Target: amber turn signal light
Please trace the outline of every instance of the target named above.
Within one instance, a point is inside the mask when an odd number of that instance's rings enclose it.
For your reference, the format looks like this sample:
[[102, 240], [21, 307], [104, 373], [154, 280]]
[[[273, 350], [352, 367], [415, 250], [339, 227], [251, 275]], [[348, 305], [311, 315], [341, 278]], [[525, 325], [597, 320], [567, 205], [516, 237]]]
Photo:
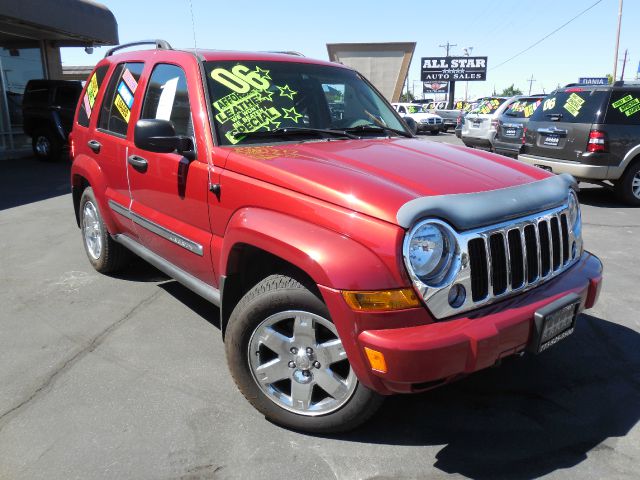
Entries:
[[387, 367], [385, 359], [383, 353], [369, 348], [364, 346], [364, 350], [370, 364], [372, 370], [377, 371], [383, 373], [387, 373]]
[[398, 310], [419, 307], [420, 303], [413, 289], [409, 288], [378, 291], [342, 291], [342, 295], [346, 302], [353, 310], [360, 311], [379, 311]]

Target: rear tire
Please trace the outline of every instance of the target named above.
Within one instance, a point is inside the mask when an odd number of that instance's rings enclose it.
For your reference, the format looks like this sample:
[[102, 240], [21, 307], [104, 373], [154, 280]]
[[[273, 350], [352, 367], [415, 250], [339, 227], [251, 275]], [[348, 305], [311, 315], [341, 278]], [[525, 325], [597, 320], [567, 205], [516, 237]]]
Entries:
[[43, 128], [36, 131], [32, 137], [32, 147], [34, 155], [39, 159], [45, 161], [54, 161], [59, 159], [62, 151], [63, 142], [61, 140], [51, 129]]
[[86, 254], [93, 267], [100, 273], [111, 273], [119, 270], [128, 263], [131, 254], [127, 249], [113, 240], [110, 235], [104, 222], [91, 187], [87, 187], [82, 194], [79, 206], [79, 214], [81, 231]]
[[291, 429], [317, 433], [334, 433], [354, 429], [370, 418], [382, 403], [383, 397], [359, 383], [347, 360], [325, 304], [317, 295], [291, 276], [275, 274], [262, 280], [244, 295], [231, 314], [225, 337], [225, 345], [228, 367], [237, 386], [246, 399], [269, 420]]
[[615, 184], [615, 191], [619, 200], [629, 205], [636, 206], [640, 206], [640, 158], [632, 162], [627, 168], [622, 176]]
[[440, 132], [440, 130], [434, 130], [430, 131], [430, 133], [432, 136], [435, 136], [439, 134]]

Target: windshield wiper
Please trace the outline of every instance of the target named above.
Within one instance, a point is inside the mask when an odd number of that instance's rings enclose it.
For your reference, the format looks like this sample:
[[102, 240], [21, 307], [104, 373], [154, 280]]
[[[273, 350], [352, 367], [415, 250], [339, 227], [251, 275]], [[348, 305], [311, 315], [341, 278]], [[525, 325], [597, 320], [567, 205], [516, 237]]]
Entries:
[[384, 126], [370, 125], [360, 125], [358, 126], [344, 129], [345, 132], [372, 132], [379, 133], [383, 132], [392, 133], [398, 136], [402, 136], [410, 138], [413, 138], [413, 136], [406, 132], [388, 127]]
[[237, 131], [233, 132], [233, 136], [240, 137], [265, 138], [283, 136], [291, 136], [309, 134], [318, 135], [324, 137], [330, 136], [354, 139], [360, 138], [343, 130], [324, 129], [305, 127], [285, 127], [271, 130], [246, 132], [242, 131]]

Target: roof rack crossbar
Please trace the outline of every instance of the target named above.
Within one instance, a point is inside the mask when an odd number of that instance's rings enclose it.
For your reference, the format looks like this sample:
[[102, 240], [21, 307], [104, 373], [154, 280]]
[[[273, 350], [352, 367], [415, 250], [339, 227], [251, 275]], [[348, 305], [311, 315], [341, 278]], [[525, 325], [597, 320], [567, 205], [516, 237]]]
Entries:
[[155, 45], [156, 49], [171, 50], [173, 49], [171, 45], [165, 40], [159, 39], [153, 40], [144, 40], [122, 44], [112, 48], [107, 51], [105, 55], [105, 58], [111, 55], [118, 50], [134, 46], [143, 45]]

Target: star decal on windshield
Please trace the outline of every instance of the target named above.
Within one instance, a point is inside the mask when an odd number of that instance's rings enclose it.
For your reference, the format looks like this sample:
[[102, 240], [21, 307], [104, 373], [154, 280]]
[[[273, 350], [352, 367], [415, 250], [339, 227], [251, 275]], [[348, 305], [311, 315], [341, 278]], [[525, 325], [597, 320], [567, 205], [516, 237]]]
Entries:
[[283, 97], [287, 97], [293, 100], [293, 95], [297, 94], [297, 92], [292, 90], [288, 85], [283, 86], [285, 87], [276, 86], [280, 91], [280, 96]]
[[303, 116], [295, 110], [295, 107], [291, 107], [290, 109], [284, 108], [283, 109], [284, 114], [285, 112], [284, 119], [290, 119], [296, 123], [298, 123], [298, 119]]
[[273, 101], [272, 98], [274, 92], [272, 92], [265, 90], [260, 93], [260, 97], [259, 100], [262, 101]]
[[268, 70], [263, 69], [257, 66], [256, 67], [254, 71], [254, 72], [258, 74], [264, 79], [271, 80], [270, 74], [269, 76], [270, 71]]

